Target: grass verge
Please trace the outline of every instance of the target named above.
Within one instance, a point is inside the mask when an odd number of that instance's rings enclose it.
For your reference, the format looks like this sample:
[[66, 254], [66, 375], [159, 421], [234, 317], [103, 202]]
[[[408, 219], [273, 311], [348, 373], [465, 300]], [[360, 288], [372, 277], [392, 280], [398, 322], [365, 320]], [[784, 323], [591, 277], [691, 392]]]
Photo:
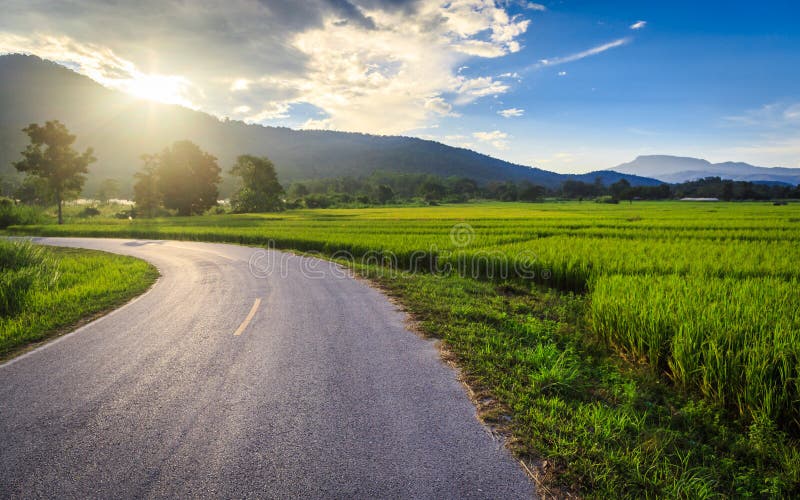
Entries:
[[773, 498], [796, 497], [800, 492], [800, 454], [796, 443], [792, 443], [767, 420], [760, 425], [740, 426], [722, 408], [677, 390], [644, 365], [623, 359], [590, 334], [586, 322], [589, 303], [585, 296], [513, 284], [484, 282], [460, 277], [399, 273], [387, 278], [379, 267], [359, 266], [356, 270], [396, 298], [416, 319], [423, 333], [442, 340], [445, 352], [454, 357], [464, 379], [471, 388], [483, 420], [508, 432], [511, 450], [532, 470], [544, 496], [565, 496], [634, 498], [649, 497], [694, 498], [738, 497]]
[[[16, 292], [16, 296], [10, 302], [16, 305], [0, 315], [0, 361], [6, 360], [27, 350], [41, 342], [72, 330], [89, 319], [93, 319], [125, 303], [148, 289], [158, 277], [158, 271], [151, 265], [138, 259], [96, 251], [51, 247], [37, 247], [28, 245], [36, 255], [33, 259], [16, 265], [14, 270], [3, 268], [3, 276], [35, 274], [35, 278], [24, 291], [18, 284], [10, 284], [7, 296]], [[0, 247], [0, 261], [5, 253]], [[20, 244], [3, 242], [3, 246]]]

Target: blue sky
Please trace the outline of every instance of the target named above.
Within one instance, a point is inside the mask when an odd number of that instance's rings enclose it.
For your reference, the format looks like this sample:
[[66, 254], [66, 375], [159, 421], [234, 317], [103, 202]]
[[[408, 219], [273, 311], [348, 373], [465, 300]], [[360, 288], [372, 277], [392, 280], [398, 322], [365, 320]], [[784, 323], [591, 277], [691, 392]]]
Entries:
[[210, 1], [147, 0], [113, 5], [98, 1], [7, 0], [0, 24], [0, 52], [29, 52], [64, 63], [104, 84], [142, 97], [185, 105], [221, 116], [271, 125], [419, 136], [469, 148], [515, 162], [563, 172], [579, 172], [609, 168], [645, 153], [703, 157], [712, 161], [738, 160], [766, 166], [800, 167], [800, 8], [789, 2], [661, 2], [478, 0], [250, 0]]

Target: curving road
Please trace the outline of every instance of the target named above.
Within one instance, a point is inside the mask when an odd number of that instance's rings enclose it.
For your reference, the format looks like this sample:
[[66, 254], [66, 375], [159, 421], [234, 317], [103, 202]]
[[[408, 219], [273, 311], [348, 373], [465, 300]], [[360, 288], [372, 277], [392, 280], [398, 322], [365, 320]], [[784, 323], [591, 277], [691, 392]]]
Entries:
[[298, 497], [531, 498], [534, 486], [505, 449], [476, 419], [474, 408], [452, 370], [441, 362], [434, 345], [407, 330], [403, 316], [385, 297], [326, 261], [231, 245], [180, 242], [63, 238], [36, 238], [38, 243], [96, 249], [143, 258], [157, 266], [163, 276], [149, 292], [126, 306], [70, 334], [0, 366], [0, 497], [108, 498], [157, 497], [289, 498]]

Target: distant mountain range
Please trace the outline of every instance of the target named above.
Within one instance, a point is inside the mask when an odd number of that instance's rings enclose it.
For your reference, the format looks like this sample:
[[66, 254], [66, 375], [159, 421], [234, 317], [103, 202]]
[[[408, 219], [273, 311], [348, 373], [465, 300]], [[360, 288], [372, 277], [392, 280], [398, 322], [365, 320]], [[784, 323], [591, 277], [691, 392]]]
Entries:
[[658, 185], [659, 181], [639, 176], [608, 171], [601, 171], [578, 175], [566, 175], [504, 161], [469, 150], [417, 138], [323, 131], [312, 131], [250, 125], [236, 121], [228, 121], [182, 107], [139, 100], [109, 89], [60, 65], [31, 56], [0, 55], [0, 176], [16, 176], [11, 162], [17, 160], [28, 139], [20, 130], [29, 123], [59, 119], [78, 137], [78, 147], [93, 146], [98, 162], [92, 165], [86, 191], [91, 193], [104, 178], [118, 179], [126, 191], [130, 188], [133, 173], [141, 167], [141, 154], [158, 152], [176, 140], [189, 139], [219, 158], [220, 164], [226, 171], [238, 154], [266, 155], [274, 162], [281, 182], [326, 177], [367, 175], [376, 170], [467, 177], [483, 182], [527, 180], [554, 189], [569, 178], [593, 183], [598, 177], [607, 185], [625, 177], [632, 185]]
[[634, 161], [617, 166], [614, 171], [653, 178], [669, 183], [678, 183], [708, 177], [720, 177], [724, 179], [762, 183], [776, 183], [796, 185], [800, 184], [800, 168], [764, 167], [754, 166], [746, 163], [738, 162], [711, 163], [703, 159], [662, 155], [638, 156]]

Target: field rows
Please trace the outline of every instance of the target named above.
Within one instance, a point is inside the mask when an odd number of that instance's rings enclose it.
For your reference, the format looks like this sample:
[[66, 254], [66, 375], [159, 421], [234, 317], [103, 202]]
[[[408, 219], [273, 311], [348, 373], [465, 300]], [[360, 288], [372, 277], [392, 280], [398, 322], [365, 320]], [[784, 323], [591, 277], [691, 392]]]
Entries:
[[777, 207], [766, 204], [716, 204], [642, 203], [614, 206], [575, 203], [535, 205], [516, 204], [344, 210], [298, 211], [262, 216], [214, 216], [146, 221], [77, 221], [65, 227], [46, 226], [33, 229], [40, 234], [102, 236], [223, 241], [334, 254], [348, 252], [355, 259], [379, 256], [405, 270], [453, 270], [479, 279], [502, 278], [532, 281], [562, 290], [589, 294], [591, 306], [587, 315], [596, 334], [629, 356], [639, 358], [683, 387], [736, 411], [747, 418], [768, 418], [786, 429], [800, 429], [800, 354], [800, 296], [797, 285], [800, 280], [800, 205]]

